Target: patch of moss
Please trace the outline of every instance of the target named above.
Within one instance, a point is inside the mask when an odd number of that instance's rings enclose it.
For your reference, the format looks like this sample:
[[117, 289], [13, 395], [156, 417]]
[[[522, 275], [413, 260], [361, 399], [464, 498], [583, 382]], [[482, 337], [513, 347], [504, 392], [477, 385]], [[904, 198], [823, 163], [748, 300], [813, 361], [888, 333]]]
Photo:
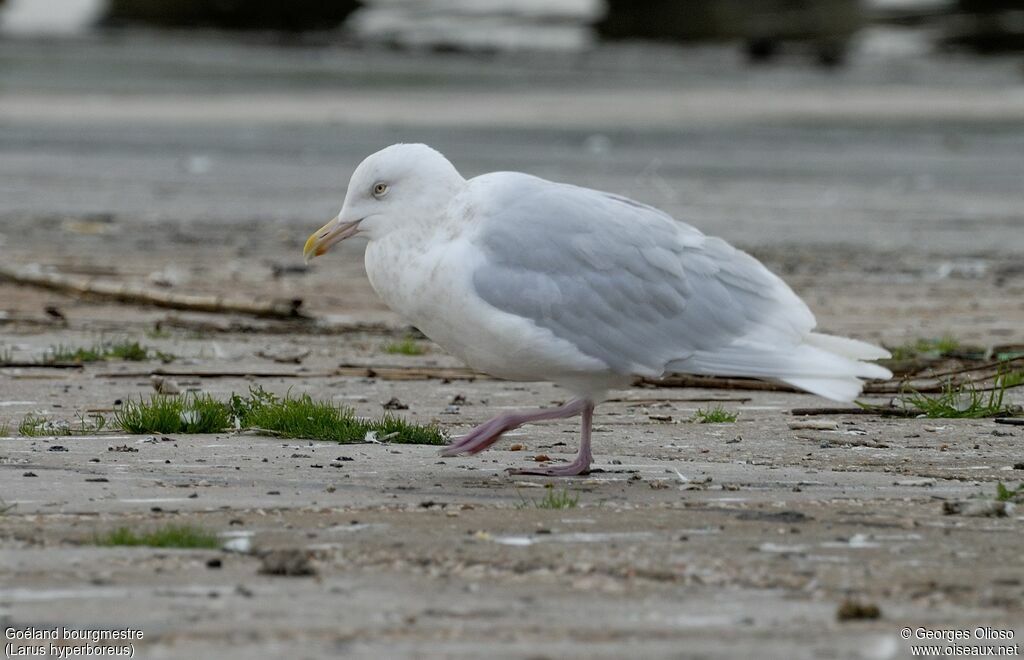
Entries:
[[219, 548], [221, 544], [219, 538], [214, 534], [201, 528], [189, 525], [169, 525], [150, 531], [136, 532], [127, 527], [120, 527], [110, 532], [96, 537], [95, 544], [105, 546], [142, 546], [164, 548], [206, 549], [214, 549]]
[[738, 418], [738, 414], [727, 411], [720, 405], [713, 408], [703, 409], [698, 409], [691, 420], [700, 423], [734, 423]]

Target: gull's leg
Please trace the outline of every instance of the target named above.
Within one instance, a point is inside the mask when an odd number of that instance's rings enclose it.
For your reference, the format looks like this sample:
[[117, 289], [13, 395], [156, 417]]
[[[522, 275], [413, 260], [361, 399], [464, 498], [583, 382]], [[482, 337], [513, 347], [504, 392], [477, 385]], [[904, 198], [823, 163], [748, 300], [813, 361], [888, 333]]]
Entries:
[[590, 401], [586, 401], [582, 410], [581, 439], [580, 449], [574, 460], [566, 464], [556, 465], [548, 468], [516, 469], [510, 470], [510, 474], [528, 474], [550, 476], [574, 476], [589, 473], [589, 468], [592, 461], [591, 444], [592, 421], [595, 404]]
[[453, 456], [461, 454], [475, 454], [485, 449], [498, 440], [503, 433], [532, 422], [564, 418], [574, 416], [586, 410], [588, 405], [592, 412], [593, 404], [580, 400], [573, 400], [561, 406], [550, 409], [543, 409], [532, 412], [519, 412], [502, 414], [478, 426], [440, 451], [443, 456]]

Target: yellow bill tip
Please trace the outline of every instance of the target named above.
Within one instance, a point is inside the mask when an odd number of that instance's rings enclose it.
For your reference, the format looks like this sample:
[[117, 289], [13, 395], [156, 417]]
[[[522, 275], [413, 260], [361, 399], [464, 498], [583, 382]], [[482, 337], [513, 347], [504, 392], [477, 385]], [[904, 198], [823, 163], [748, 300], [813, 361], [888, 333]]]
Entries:
[[318, 238], [319, 230], [310, 235], [305, 244], [303, 250], [303, 256], [307, 263], [317, 256], [320, 256], [323, 252], [320, 248]]

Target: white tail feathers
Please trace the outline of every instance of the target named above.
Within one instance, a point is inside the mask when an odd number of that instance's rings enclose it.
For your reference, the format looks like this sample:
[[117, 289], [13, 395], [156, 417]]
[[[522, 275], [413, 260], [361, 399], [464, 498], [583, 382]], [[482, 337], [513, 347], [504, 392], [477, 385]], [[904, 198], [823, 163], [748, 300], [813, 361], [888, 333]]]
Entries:
[[693, 374], [753, 377], [780, 381], [809, 392], [837, 401], [851, 401], [859, 395], [865, 379], [889, 379], [893, 374], [882, 365], [861, 361], [889, 357], [889, 353], [882, 348], [857, 340], [810, 332], [801, 345], [786, 347], [774, 346], [751, 342], [738, 342], [728, 347], [711, 351], [698, 351], [687, 358], [671, 362], [666, 370]]
[[805, 344], [832, 355], [848, 359], [856, 366], [856, 370], [846, 375], [837, 374], [831, 377], [815, 377], [781, 378], [784, 382], [823, 397], [838, 401], [853, 401], [860, 393], [863, 386], [862, 378], [887, 379], [892, 377], [891, 371], [879, 365], [858, 361], [890, 358], [891, 354], [883, 348], [858, 340], [813, 332], [806, 335]]
[[863, 387], [863, 381], [858, 378], [851, 377], [849, 378], [785, 378], [780, 380], [790, 385], [834, 401], [847, 402], [853, 401], [861, 392]]
[[[865, 360], [887, 359], [891, 357], [891, 353], [883, 348], [861, 341], [849, 338], [812, 332], [805, 337], [805, 343], [838, 355], [852, 359]], [[890, 373], [887, 377], [892, 377]]]

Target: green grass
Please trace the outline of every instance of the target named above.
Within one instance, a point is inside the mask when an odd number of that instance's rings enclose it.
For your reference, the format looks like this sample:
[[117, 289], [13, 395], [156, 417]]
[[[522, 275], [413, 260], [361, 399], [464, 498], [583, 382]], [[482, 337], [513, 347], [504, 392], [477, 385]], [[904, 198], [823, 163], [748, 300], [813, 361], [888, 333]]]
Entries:
[[713, 408], [703, 409], [698, 409], [691, 420], [700, 423], [735, 423], [739, 414], [727, 411], [720, 405]]
[[553, 487], [549, 487], [545, 496], [540, 501], [536, 503], [537, 508], [548, 509], [565, 509], [574, 508], [578, 505], [579, 495], [574, 493], [570, 493], [568, 489], [564, 489], [560, 492], [556, 491]]
[[225, 403], [206, 395], [189, 394], [181, 397], [154, 395], [148, 400], [128, 401], [115, 414], [113, 423], [123, 430], [132, 433], [215, 433], [235, 428], [248, 429], [287, 438], [297, 438], [350, 443], [364, 442], [372, 432], [374, 438], [395, 443], [443, 445], [448, 441], [437, 426], [413, 424], [388, 414], [377, 420], [358, 419], [351, 409], [328, 402], [313, 400], [309, 395], [280, 397], [253, 386], [247, 396], [234, 395]]
[[56, 422], [52, 422], [45, 417], [33, 414], [28, 414], [23, 419], [18, 428], [19, 435], [27, 437], [56, 436], [63, 436], [71, 434], [71, 430], [69, 425]]
[[[121, 341], [123, 342], [105, 343], [97, 344], [90, 347], [74, 347], [61, 344], [50, 347], [43, 357], [43, 363], [87, 363], [115, 359], [130, 361], [143, 361], [149, 359], [151, 352], [136, 341]], [[174, 358], [168, 354], [158, 352], [157, 355], [166, 362], [168, 357]]]
[[113, 344], [108, 347], [106, 355], [109, 358], [119, 359], [129, 361], [143, 361], [147, 359], [149, 355], [149, 351], [137, 342], [124, 342]]
[[1006, 389], [1020, 383], [1021, 375], [1015, 372], [1011, 374], [1003, 374], [996, 377], [994, 389], [987, 391], [982, 391], [969, 384], [959, 385], [947, 384], [941, 392], [934, 395], [923, 394], [915, 391], [901, 394], [901, 400], [905, 407], [911, 408], [928, 418], [980, 418], [1013, 415], [1016, 411], [1014, 407], [1004, 403]]
[[998, 378], [1000, 387], [1007, 389], [1018, 387], [1024, 385], [1024, 370], [1017, 370], [1015, 371], [1008, 371], [1000, 374]]
[[9, 433], [10, 429], [9, 423], [5, 422], [0, 423], [0, 437], [7, 437]]
[[[76, 429], [69, 423], [61, 421], [52, 421], [43, 416], [30, 413], [24, 417], [18, 428], [19, 435], [27, 437], [56, 436], [66, 436], [78, 434], [88, 434], [100, 432], [106, 426], [106, 418], [99, 414], [89, 414], [88, 418], [78, 414], [79, 425]], [[7, 426], [0, 430], [0, 435], [6, 435]]]
[[426, 351], [422, 344], [411, 337], [407, 337], [400, 341], [386, 344], [383, 348], [385, 352], [390, 354], [413, 355], [423, 355]]
[[1003, 502], [1011, 501], [1018, 502], [1024, 502], [1024, 482], [1020, 483], [1015, 489], [1011, 489], [1001, 482], [997, 482], [997, 487], [996, 500]]
[[128, 400], [114, 414], [114, 424], [125, 432], [138, 434], [149, 433], [218, 433], [231, 427], [231, 415], [228, 406], [206, 394], [187, 394], [183, 396], [172, 396], [155, 394], [147, 401], [140, 398], [138, 401]]
[[957, 338], [947, 334], [937, 338], [918, 339], [913, 342], [897, 347], [890, 348], [893, 361], [914, 359], [920, 357], [927, 357], [938, 358], [947, 356], [961, 349], [961, 343]]
[[379, 439], [390, 438], [389, 442], [411, 444], [448, 445], [448, 440], [437, 426], [432, 424], [424, 425], [412, 423], [390, 414], [385, 414], [380, 419], [369, 422], [363, 422], [371, 425], [368, 430], [376, 431]]
[[268, 401], [254, 408], [241, 418], [245, 421], [244, 427], [271, 431], [283, 437], [296, 438], [311, 438], [341, 441], [362, 441], [365, 436], [365, 425], [355, 418], [351, 410], [328, 402], [313, 400], [308, 394], [296, 398], [290, 397]]
[[552, 483], [545, 485], [547, 491], [542, 499], [538, 500], [528, 500], [520, 496], [521, 501], [516, 508], [523, 509], [532, 506], [536, 508], [558, 510], [574, 508], [578, 505], [579, 497], [578, 493], [570, 493], [567, 488], [557, 492]]
[[95, 346], [88, 348], [83, 347], [75, 348], [61, 344], [50, 347], [44, 355], [43, 363], [72, 362], [82, 363], [99, 361], [103, 359], [103, 353], [101, 348]]
[[314, 400], [308, 395], [278, 397], [258, 388], [251, 388], [248, 397], [233, 395], [230, 404], [233, 416], [238, 419], [240, 427], [267, 431], [281, 437], [302, 438], [348, 443], [364, 442], [369, 434], [379, 440], [387, 440], [394, 443], [441, 445], [446, 444], [447, 440], [437, 426], [413, 424], [388, 414], [377, 420], [368, 420], [355, 417], [353, 409], [327, 402]]
[[214, 549], [221, 547], [221, 543], [216, 535], [200, 528], [187, 525], [168, 525], [161, 528], [146, 532], [138, 533], [127, 527], [120, 527], [106, 534], [97, 536], [95, 540], [95, 545], [110, 546], [143, 546], [163, 548]]

